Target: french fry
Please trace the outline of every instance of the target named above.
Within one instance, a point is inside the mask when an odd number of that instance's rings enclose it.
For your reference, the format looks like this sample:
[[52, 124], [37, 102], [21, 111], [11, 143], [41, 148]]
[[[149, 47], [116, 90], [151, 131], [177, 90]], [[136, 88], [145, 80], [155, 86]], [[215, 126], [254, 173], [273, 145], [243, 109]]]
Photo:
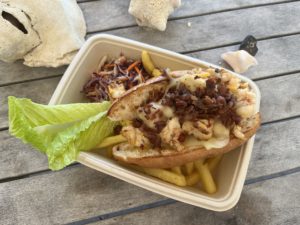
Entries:
[[163, 73], [161, 71], [155, 68], [152, 72], [152, 76], [157, 77], [155, 76], [159, 76]]
[[189, 163], [188, 163], [183, 166], [185, 174], [187, 175], [191, 175], [194, 169], [194, 164], [195, 163], [191, 162]]
[[171, 168], [171, 171], [177, 174], [182, 175], [182, 172], [180, 167], [178, 166], [176, 167]]
[[186, 176], [186, 181], [188, 186], [193, 186], [199, 182], [200, 180], [200, 176], [198, 172], [195, 171], [193, 172], [189, 175]]
[[146, 51], [142, 51], [141, 57], [142, 61], [142, 63], [144, 67], [147, 72], [147, 73], [152, 74], [152, 73], [155, 68], [152, 61], [150, 56], [148, 52]]
[[207, 193], [212, 194], [216, 192], [217, 190], [216, 185], [214, 181], [212, 176], [208, 167], [208, 164], [203, 162], [203, 160], [197, 160], [199, 161], [195, 161], [195, 166], [200, 176], [201, 181], [204, 189]]
[[150, 168], [143, 168], [143, 171], [147, 174], [173, 184], [180, 186], [185, 186], [187, 185], [185, 177], [182, 175], [180, 175], [170, 171], [162, 169]]
[[207, 159], [206, 163], [208, 164], [208, 167], [211, 172], [215, 170], [219, 164], [222, 159], [223, 155], [218, 155], [218, 156], [211, 158]]
[[113, 158], [112, 147], [110, 146], [106, 148], [107, 154], [107, 155], [109, 158]]
[[126, 140], [126, 138], [124, 136], [120, 135], [114, 135], [116, 136], [111, 136], [104, 139], [100, 144], [95, 147], [98, 148], [103, 148], [113, 145], [123, 142], [127, 141]]

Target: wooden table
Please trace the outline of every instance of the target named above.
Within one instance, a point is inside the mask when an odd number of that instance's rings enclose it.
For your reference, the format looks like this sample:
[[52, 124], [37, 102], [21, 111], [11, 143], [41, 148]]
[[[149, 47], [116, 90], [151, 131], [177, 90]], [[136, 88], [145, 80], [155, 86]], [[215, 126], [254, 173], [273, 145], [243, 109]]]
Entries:
[[[51, 172], [48, 168], [46, 157], [8, 134], [7, 107], [7, 96], [11, 95], [30, 98], [39, 103], [47, 103], [66, 68], [28, 68], [20, 62], [12, 64], [0, 63], [0, 94], [1, 98], [0, 123], [0, 224], [127, 224], [285, 224], [300, 224], [300, 104], [300, 2], [279, 0], [214, 0], [183, 0], [183, 6], [171, 16], [166, 32], [146, 30], [137, 26], [133, 18], [127, 13], [129, 0], [123, 1], [111, 0], [87, 1], [81, 0], [79, 4], [85, 16], [88, 29], [87, 37], [103, 32], [133, 39], [192, 56], [220, 65], [220, 54], [230, 50], [235, 50], [246, 35], [253, 34], [258, 40], [259, 51], [256, 57], [260, 65], [250, 69], [245, 75], [256, 81], [262, 93], [261, 109], [263, 124], [257, 135], [245, 186], [240, 200], [236, 207], [226, 212], [218, 213], [195, 207], [163, 197], [83, 166], [76, 164], [57, 172]], [[191, 27], [187, 25], [190, 21]]]

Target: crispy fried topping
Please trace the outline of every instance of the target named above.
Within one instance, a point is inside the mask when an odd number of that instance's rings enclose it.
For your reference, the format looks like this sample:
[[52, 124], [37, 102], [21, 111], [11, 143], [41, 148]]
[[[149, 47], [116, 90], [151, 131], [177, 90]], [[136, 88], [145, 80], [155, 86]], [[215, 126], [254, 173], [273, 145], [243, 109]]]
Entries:
[[175, 115], [179, 117], [181, 124], [185, 121], [196, 121], [200, 119], [219, 118], [225, 126], [229, 126], [233, 124], [238, 124], [241, 118], [237, 114], [234, 109], [236, 100], [234, 96], [229, 91], [225, 84], [217, 77], [213, 77], [206, 80], [206, 88], [202, 88], [198, 87], [194, 92], [190, 91], [185, 85], [181, 83], [178, 88], [174, 87], [169, 89], [162, 100], [162, 104], [173, 108], [175, 112]]

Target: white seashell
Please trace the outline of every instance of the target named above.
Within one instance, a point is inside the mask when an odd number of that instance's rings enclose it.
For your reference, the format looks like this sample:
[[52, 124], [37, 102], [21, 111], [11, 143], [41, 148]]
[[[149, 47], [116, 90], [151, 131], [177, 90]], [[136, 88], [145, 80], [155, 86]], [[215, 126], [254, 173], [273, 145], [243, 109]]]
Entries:
[[225, 53], [224, 53], [221, 55], [222, 59], [228, 63], [233, 69], [235, 72], [239, 73], [243, 73], [247, 71], [249, 67], [253, 66], [258, 64], [257, 60], [245, 50], [241, 50], [233, 52], [232, 51]]
[[[0, 5], [0, 47], [0, 60], [11, 62], [24, 57], [24, 64], [30, 66], [42, 66], [57, 67], [62, 65], [69, 64], [76, 53], [83, 43], [86, 32], [86, 28], [83, 15], [75, 0], [46, 0], [42, 1], [38, 0], [1, 0]], [[3, 17], [3, 11], [13, 15], [25, 28], [29, 35], [25, 34], [8, 20]]]
[[169, 15], [177, 8], [181, 5], [181, 0], [131, 0], [128, 12], [135, 17], [136, 21], [139, 26], [145, 26], [163, 31], [166, 29], [166, 26]]

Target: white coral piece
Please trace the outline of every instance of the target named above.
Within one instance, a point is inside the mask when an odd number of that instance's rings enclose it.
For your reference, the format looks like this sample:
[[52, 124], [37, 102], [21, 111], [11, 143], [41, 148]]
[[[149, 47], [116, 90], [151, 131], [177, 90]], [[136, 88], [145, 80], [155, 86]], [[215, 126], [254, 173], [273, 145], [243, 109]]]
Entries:
[[[41, 42], [37, 33], [31, 26], [30, 19], [26, 15], [21, 9], [9, 7], [7, 4], [0, 2], [0, 28], [1, 26], [0, 33], [0, 60], [7, 62], [13, 62], [19, 59], [22, 59], [24, 55], [28, 53], [32, 49], [37, 46]], [[20, 24], [22, 24], [23, 28], [20, 28]], [[15, 20], [11, 19], [12, 18], [18, 18]], [[8, 20], [10, 19], [13, 21]]]
[[128, 12], [133, 15], [136, 19], [137, 24], [140, 26], [145, 26], [163, 31], [166, 29], [166, 26], [169, 15], [177, 8], [181, 5], [181, 0], [131, 0]]
[[245, 50], [241, 50], [233, 52], [234, 51], [232, 51], [225, 53], [221, 55], [222, 59], [226, 61], [233, 69], [235, 72], [239, 73], [243, 73], [247, 71], [249, 67], [253, 66], [258, 64], [257, 60]]
[[[38, 0], [0, 0], [0, 10], [2, 18], [0, 14], [0, 25], [3, 24], [6, 26], [1, 26], [0, 33], [0, 46], [5, 46], [5, 48], [0, 48], [0, 60], [11, 62], [24, 57], [24, 64], [32, 67], [39, 66], [57, 67], [63, 65], [69, 64], [77, 51], [83, 43], [86, 32], [86, 27], [83, 15], [75, 0], [46, 0], [42, 1]], [[28, 35], [24, 33], [15, 25], [10, 21], [4, 18], [2, 12], [9, 13], [26, 28]]]

